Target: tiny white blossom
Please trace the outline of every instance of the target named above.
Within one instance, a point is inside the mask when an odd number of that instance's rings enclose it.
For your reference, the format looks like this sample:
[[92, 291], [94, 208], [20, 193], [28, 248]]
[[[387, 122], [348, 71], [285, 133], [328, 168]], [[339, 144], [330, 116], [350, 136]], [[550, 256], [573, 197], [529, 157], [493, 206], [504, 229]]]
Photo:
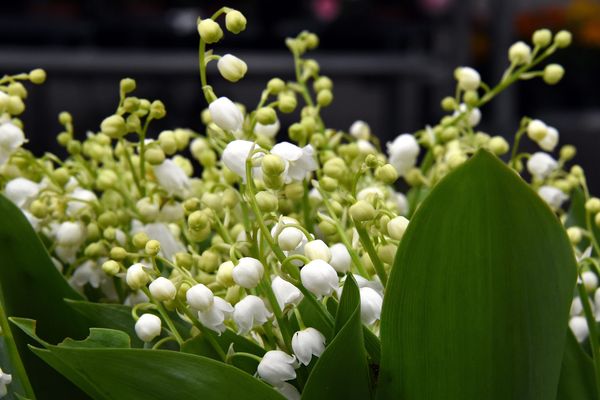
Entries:
[[265, 125], [261, 124], [257, 122], [253, 131], [257, 134], [262, 135], [269, 138], [273, 138], [276, 136], [280, 129], [280, 121], [277, 119], [274, 123]]
[[94, 288], [99, 288], [107, 279], [107, 275], [102, 270], [101, 266], [96, 262], [92, 260], [88, 260], [76, 268], [73, 274], [69, 280], [70, 285], [80, 292], [83, 292], [83, 287], [87, 284]]
[[212, 121], [223, 130], [234, 133], [241, 130], [244, 118], [242, 112], [231, 100], [226, 97], [220, 97], [209, 104], [209, 111]]
[[231, 273], [236, 284], [247, 289], [251, 289], [256, 287], [260, 281], [264, 273], [264, 267], [260, 261], [251, 257], [242, 257]]
[[271, 286], [277, 300], [279, 307], [283, 310], [286, 306], [291, 305], [298, 305], [302, 300], [304, 296], [298, 288], [291, 283], [285, 280], [278, 276], [273, 279]]
[[321, 240], [317, 239], [317, 240], [308, 241], [304, 246], [304, 255], [311, 260], [319, 259], [328, 262], [331, 260], [332, 254], [330, 248]]
[[587, 337], [589, 333], [589, 329], [585, 317], [579, 316], [575, 316], [569, 320], [569, 326], [571, 330], [579, 343], [583, 342]]
[[151, 342], [156, 336], [160, 335], [161, 329], [161, 322], [160, 318], [153, 314], [146, 313], [146, 314], [141, 315], [135, 324], [135, 331], [137, 335], [142, 341], [147, 342]]
[[401, 177], [406, 174], [409, 170], [415, 166], [420, 150], [419, 146], [413, 135], [409, 134], [401, 134], [392, 142], [387, 142], [387, 151], [389, 155], [389, 161], [396, 169]]
[[17, 206], [20, 208], [27, 208], [29, 204], [38, 194], [40, 190], [40, 185], [37, 183], [22, 177], [18, 177], [8, 182], [5, 187], [4, 191], [4, 195]]
[[568, 199], [568, 195], [567, 195], [559, 189], [554, 187], [544, 185], [546, 186], [541, 186], [538, 190], [538, 194], [553, 210], [557, 210], [561, 208], [562, 204]]
[[295, 332], [292, 338], [292, 348], [298, 360], [302, 364], [307, 365], [310, 363], [312, 356], [320, 357], [325, 349], [325, 338], [322, 333], [311, 327], [309, 327], [303, 330]]
[[66, 221], [61, 224], [58, 228], [56, 232], [56, 241], [57, 245], [61, 246], [70, 247], [79, 247], [85, 240], [85, 228], [80, 221], [74, 222]]
[[212, 306], [203, 311], [198, 311], [198, 318], [202, 325], [220, 334], [223, 333], [226, 329], [224, 322], [230, 318], [234, 309], [231, 304], [219, 297], [214, 297]]
[[373, 289], [369, 287], [360, 287], [361, 309], [361, 319], [364, 324], [369, 325], [373, 324], [375, 321], [380, 319], [381, 311], [382, 307], [383, 299], [379, 293]]
[[313, 146], [309, 145], [302, 148], [288, 142], [282, 142], [277, 144], [271, 149], [270, 153], [280, 157], [286, 162], [285, 181], [288, 183], [292, 181], [301, 181], [306, 178], [307, 174], [317, 169], [318, 165], [315, 159]]
[[149, 281], [149, 277], [145, 270], [145, 266], [140, 263], [135, 263], [128, 268], [126, 274], [126, 282], [131, 288], [135, 290], [139, 289], [145, 285]]
[[232, 82], [236, 82], [242, 78], [247, 71], [247, 65], [244, 61], [237, 57], [231, 54], [225, 54], [219, 59], [217, 63], [217, 67], [222, 76], [226, 79]]
[[350, 126], [349, 133], [355, 138], [359, 140], [368, 140], [371, 134], [370, 126], [365, 122], [361, 120], [357, 120]]
[[546, 134], [543, 139], [538, 142], [538, 145], [544, 150], [550, 152], [554, 150], [558, 143], [559, 139], [559, 133], [557, 129], [548, 125]]
[[90, 202], [93, 202], [97, 200], [97, 196], [92, 191], [77, 187], [69, 194], [69, 200], [67, 204], [67, 208], [66, 213], [70, 216], [75, 216], [79, 211], [88, 206]]
[[0, 165], [3, 165], [8, 159], [16, 150], [22, 146], [25, 141], [25, 137], [23, 131], [17, 126], [11, 122], [4, 122], [0, 124]]
[[12, 382], [12, 376], [13, 375], [5, 373], [0, 367], [0, 398], [5, 396], [7, 393], [7, 388], [6, 386]]
[[337, 272], [341, 273], [345, 273], [350, 270], [351, 264], [351, 257], [349, 252], [347, 248], [344, 244], [340, 243], [335, 243], [330, 248], [331, 254], [331, 258], [329, 263]]
[[276, 390], [286, 398], [286, 400], [300, 400], [301, 396], [298, 390], [293, 385], [284, 382], [275, 387]]
[[474, 127], [478, 125], [481, 120], [481, 111], [477, 108], [473, 108], [469, 110], [468, 105], [461, 103], [458, 110], [453, 113], [453, 116], [456, 116], [460, 114], [464, 114], [468, 113], [463, 121], [470, 127]]
[[527, 168], [530, 173], [535, 177], [539, 179], [544, 179], [550, 175], [558, 166], [558, 164], [555, 159], [550, 156], [549, 154], [541, 152], [536, 152], [531, 156], [527, 162]]
[[401, 240], [407, 228], [409, 223], [408, 219], [402, 216], [397, 216], [392, 219], [387, 223], [387, 227], [388, 235], [393, 239], [397, 240]]
[[281, 231], [277, 237], [278, 243], [282, 250], [287, 251], [291, 251], [297, 249], [306, 238], [303, 232], [299, 229], [295, 227], [284, 227]]
[[[246, 176], [246, 161], [250, 156], [252, 151], [260, 149], [262, 148], [255, 143], [245, 140], [235, 140], [228, 143], [222, 154], [222, 160], [225, 166], [242, 178], [245, 183]], [[255, 153], [251, 158], [256, 159], [262, 157], [262, 153]]]
[[338, 277], [334, 268], [326, 262], [322, 260], [313, 260], [304, 266], [300, 271], [302, 284], [310, 291], [318, 297], [320, 298], [324, 296], [330, 296], [338, 286]]
[[590, 271], [586, 271], [581, 274], [581, 278], [584, 286], [587, 291], [590, 292], [594, 291], [598, 286], [598, 278], [596, 274], [594, 272]]
[[205, 311], [209, 309], [213, 304], [214, 300], [214, 296], [212, 291], [208, 287], [203, 284], [196, 284], [186, 291], [186, 298], [187, 302], [190, 306], [196, 310], [201, 311]]
[[149, 286], [149, 290], [153, 298], [158, 301], [165, 301], [174, 300], [177, 290], [175, 286], [172, 281], [164, 277], [157, 277]]
[[480, 87], [481, 81], [480, 74], [474, 69], [470, 67], [460, 67], [455, 70], [455, 78], [457, 79], [459, 87], [463, 90], [467, 91], [472, 90], [476, 90]]
[[377, 154], [377, 150], [372, 143], [367, 140], [360, 139], [356, 141], [357, 146], [360, 154], [366, 155], [371, 154]]
[[297, 363], [295, 357], [291, 356], [280, 350], [272, 350], [265, 353], [257, 368], [257, 372], [260, 378], [273, 386], [278, 387], [282, 385], [286, 381], [291, 380], [296, 378], [295, 368], [297, 367]]
[[247, 334], [252, 329], [265, 323], [272, 315], [268, 310], [261, 298], [253, 295], [248, 295], [237, 303], [234, 308], [233, 314], [233, 318], [238, 327], [238, 334]]
[[189, 178], [181, 167], [176, 164], [172, 159], [165, 159], [162, 163], [153, 167], [154, 174], [160, 186], [166, 190], [169, 195], [178, 195], [183, 196], [189, 188], [190, 183]]

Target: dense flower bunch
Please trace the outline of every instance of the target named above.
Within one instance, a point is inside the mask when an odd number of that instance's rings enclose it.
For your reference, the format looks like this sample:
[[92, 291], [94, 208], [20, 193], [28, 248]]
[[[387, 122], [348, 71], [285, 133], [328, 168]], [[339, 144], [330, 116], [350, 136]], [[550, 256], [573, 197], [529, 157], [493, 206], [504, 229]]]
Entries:
[[[153, 134], [151, 122], [166, 116], [163, 102], [134, 97], [135, 80], [122, 79], [117, 110], [101, 122], [99, 129], [78, 140], [70, 114], [64, 112], [58, 118], [64, 129], [56, 138], [69, 154], [63, 161], [49, 152], [38, 158], [22, 147], [26, 141], [20, 119], [27, 92], [21, 81], [44, 82], [45, 74], [40, 70], [0, 79], [0, 185], [5, 196], [21, 209], [47, 246], [57, 266], [71, 285], [94, 301], [130, 304], [137, 334], [150, 348], [160, 348], [202, 334], [226, 363], [237, 357], [256, 357], [232, 348], [226, 354], [214, 341], [228, 329], [245, 336], [268, 351], [258, 364], [257, 375], [289, 398], [299, 398], [298, 388], [290, 384], [301, 364], [307, 366], [327, 348], [325, 336], [305, 321], [301, 304], [310, 303], [325, 320], [332, 321], [329, 307], [338, 301], [347, 274], [353, 274], [360, 289], [361, 321], [377, 335], [388, 273], [411, 216], [433, 186], [481, 147], [499, 156], [507, 155], [509, 166], [529, 180], [532, 187], [567, 223], [563, 207], [574, 192], [583, 192], [587, 217], [585, 226], [571, 226], [567, 232], [579, 256], [586, 290], [592, 294], [598, 285], [596, 258], [579, 246], [590, 241], [599, 250], [591, 230], [600, 223], [600, 199], [590, 198], [582, 168], [565, 166], [576, 154], [573, 146], [563, 146], [554, 158], [559, 132], [538, 119], [522, 118], [512, 149], [504, 138], [476, 130], [481, 118], [480, 108], [516, 80], [542, 77], [547, 84], [556, 84], [565, 74], [561, 66], [552, 63], [537, 71], [535, 67], [558, 49], [570, 45], [570, 33], [539, 30], [533, 35], [533, 48], [521, 41], [509, 48], [509, 69], [495, 88], [484, 83], [476, 70], [465, 66], [455, 70], [456, 94], [441, 101], [446, 115], [435, 125], [411, 134], [401, 134], [383, 149], [365, 121], [357, 121], [346, 131], [327, 128], [319, 112], [333, 102], [333, 83], [306, 54], [318, 46], [318, 37], [308, 31], [286, 41], [295, 61], [296, 80], [270, 79], [252, 111], [226, 97], [218, 97], [207, 83], [206, 68], [214, 60], [222, 77], [233, 83], [243, 78], [248, 66], [233, 54], [219, 55], [205, 48], [221, 39], [224, 30], [216, 20], [225, 13], [225, 29], [235, 34], [245, 30], [246, 20], [240, 12], [226, 8], [199, 22], [201, 87], [209, 105], [201, 116], [207, 127], [200, 132], [179, 128]], [[581, 341], [588, 335], [582, 302], [577, 298], [573, 303], [571, 327]], [[300, 120], [286, 128], [290, 141], [276, 141], [282, 127], [277, 115], [297, 112]], [[519, 151], [520, 141], [527, 137], [539, 145], [541, 151], [530, 154]], [[410, 188], [407, 197], [397, 189], [399, 178]], [[175, 319], [183, 319], [192, 328], [183, 332]], [[11, 378], [0, 371], [0, 390]], [[596, 309], [600, 311], [600, 291], [595, 294]]]

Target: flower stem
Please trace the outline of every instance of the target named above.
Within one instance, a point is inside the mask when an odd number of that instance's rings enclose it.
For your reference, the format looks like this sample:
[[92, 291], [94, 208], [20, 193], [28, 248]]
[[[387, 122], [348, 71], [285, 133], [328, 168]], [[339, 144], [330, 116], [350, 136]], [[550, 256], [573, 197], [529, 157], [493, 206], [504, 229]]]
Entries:
[[373, 264], [377, 274], [383, 286], [385, 287], [387, 282], [387, 275], [384, 266], [377, 253], [370, 238], [368, 233], [364, 227], [360, 222], [355, 222], [355, 226], [359, 236], [360, 241], [363, 246], [369, 255]]
[[577, 286], [578, 291], [583, 308], [589, 331], [590, 344], [592, 352], [594, 364], [595, 380], [597, 392], [600, 393], [600, 346], [598, 340], [598, 331], [594, 315], [589, 303], [589, 297], [582, 282], [578, 283]]

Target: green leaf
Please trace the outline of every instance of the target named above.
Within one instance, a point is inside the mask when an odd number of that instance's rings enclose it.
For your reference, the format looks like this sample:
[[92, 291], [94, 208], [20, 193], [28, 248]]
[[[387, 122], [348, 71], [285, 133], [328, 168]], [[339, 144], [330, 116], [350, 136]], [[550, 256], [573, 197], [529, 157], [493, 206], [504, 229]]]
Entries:
[[[67, 337], [85, 337], [88, 327], [82, 318], [65, 304], [64, 298], [81, 299], [80, 295], [71, 288], [52, 262], [44, 246], [21, 211], [2, 195], [0, 195], [0, 268], [0, 283], [1, 303], [7, 316], [18, 316], [36, 319], [39, 323], [41, 335], [50, 341], [57, 342]], [[82, 398], [83, 394], [58, 374], [42, 362], [28, 350], [27, 344], [31, 343], [21, 332], [13, 330], [14, 340], [34, 390], [38, 398]]]
[[360, 317], [360, 297], [359, 290], [353, 277], [348, 275], [344, 287], [336, 319], [336, 326], [341, 326], [338, 332], [314, 366], [302, 393], [302, 399], [313, 399], [317, 400], [326, 399], [332, 400], [361, 399], [371, 399], [370, 374], [367, 362], [367, 355], [364, 347], [363, 334], [363, 327]]
[[[570, 227], [575, 226], [586, 229], [586, 221], [585, 198], [584, 192], [580, 187], [571, 192], [570, 199], [570, 205], [565, 223], [565, 227]], [[581, 241], [577, 246], [583, 252], [590, 244], [589, 238], [584, 236]], [[593, 233], [597, 240], [600, 240], [600, 228], [592, 221], [591, 225]], [[593, 250], [593, 254], [595, 254], [595, 250]]]
[[563, 228], [551, 210], [517, 174], [488, 152], [480, 151], [462, 166], [450, 174], [435, 187], [413, 217], [399, 248], [389, 279], [383, 306], [381, 325], [382, 360], [379, 378], [378, 397], [382, 399], [461, 399], [550, 399], [556, 396], [564, 347], [568, 315], [576, 278], [576, 267], [572, 249]]
[[592, 359], [585, 353], [575, 338], [570, 329], [568, 329], [567, 338], [562, 364], [558, 389], [557, 400], [564, 400], [581, 399], [592, 400], [599, 399], [595, 385], [594, 367]]
[[113, 329], [97, 328], [90, 328], [90, 334], [85, 340], [74, 340], [70, 338], [67, 338], [57, 346], [75, 348], [130, 348], [131, 346], [129, 336], [125, 332]]

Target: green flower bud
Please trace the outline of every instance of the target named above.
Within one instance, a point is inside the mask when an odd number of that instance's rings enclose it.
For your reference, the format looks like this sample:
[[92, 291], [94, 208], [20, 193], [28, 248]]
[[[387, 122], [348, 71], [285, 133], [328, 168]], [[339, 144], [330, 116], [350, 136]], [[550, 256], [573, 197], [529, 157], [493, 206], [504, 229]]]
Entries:
[[52, 178], [59, 186], [63, 187], [69, 180], [71, 176], [67, 168], [61, 167], [59, 168], [58, 168], [52, 172]]
[[246, 29], [247, 20], [244, 15], [240, 12], [236, 10], [232, 10], [226, 13], [226, 26], [227, 30], [235, 34], [238, 34]]
[[594, 222], [596, 226], [600, 228], [600, 213], [599, 213], [594, 216]]
[[199, 199], [195, 197], [192, 197], [187, 199], [183, 202], [184, 212], [185, 210], [186, 214], [190, 214], [195, 211], [200, 209], [201, 203]]
[[98, 226], [95, 222], [90, 222], [86, 227], [86, 238], [93, 241], [98, 240], [100, 237], [100, 230]]
[[215, 43], [219, 41], [223, 36], [223, 32], [221, 28], [218, 23], [209, 18], [210, 19], [205, 19], [200, 21], [198, 25], [198, 31], [202, 40], [209, 44]]
[[210, 222], [210, 218], [208, 214], [204, 211], [197, 210], [191, 213], [188, 217], [188, 225], [191, 230], [199, 231], [209, 226]]
[[231, 82], [236, 82], [243, 78], [247, 71], [247, 65], [244, 61], [237, 57], [230, 54], [226, 54], [219, 59], [217, 66], [220, 73], [225, 79]]
[[586, 210], [591, 213], [595, 214], [600, 212], [600, 199], [596, 197], [593, 197], [586, 201], [585, 206]]
[[331, 222], [327, 220], [322, 220], [318, 225], [319, 229], [326, 235], [329, 236], [333, 235], [337, 233], [337, 229], [334, 223]]
[[449, 126], [449, 127], [443, 129], [440, 134], [440, 139], [445, 142], [448, 142], [455, 139], [459, 136], [459, 131], [457, 127], [453, 126]]
[[571, 44], [572, 40], [572, 36], [570, 32], [565, 30], [561, 30], [555, 35], [554, 39], [554, 43], [556, 43], [557, 47], [562, 48], [568, 47]]
[[298, 123], [293, 123], [288, 129], [288, 134], [290, 138], [291, 139], [297, 142], [301, 142], [306, 140], [307, 134], [302, 124]]
[[132, 113], [130, 112], [134, 112], [139, 108], [140, 104], [140, 100], [136, 97], [126, 97], [123, 102], [123, 109], [127, 112]]
[[280, 112], [285, 113], [290, 113], [294, 111], [297, 105], [297, 101], [295, 96], [288, 94], [285, 92], [281, 92], [278, 96], [278, 108]]
[[441, 108], [445, 111], [452, 111], [456, 109], [457, 107], [456, 101], [453, 97], [447, 96], [441, 101]]
[[132, 241], [133, 245], [138, 249], [144, 249], [146, 245], [146, 244], [149, 240], [149, 238], [145, 232], [138, 232], [133, 236]]
[[198, 160], [203, 167], [207, 168], [211, 168], [215, 166], [217, 161], [217, 157], [215, 152], [214, 151], [210, 149], [205, 149], [207, 150], [202, 151]]
[[118, 219], [116, 214], [112, 211], [106, 211], [99, 215], [97, 222], [98, 224], [101, 228], [105, 228], [111, 226], [116, 226], [118, 223]]
[[574, 146], [570, 145], [564, 145], [560, 150], [560, 158], [561, 160], [568, 161], [574, 158], [576, 154], [576, 149]]
[[238, 204], [239, 200], [237, 193], [234, 189], [232, 189], [228, 188], [223, 192], [222, 201], [223, 206], [227, 208], [233, 208]]
[[570, 172], [574, 177], [579, 178], [583, 178], [584, 174], [583, 168], [581, 166], [577, 165], [573, 165], [571, 168]]
[[150, 113], [150, 117], [154, 119], [162, 119], [166, 114], [166, 110], [163, 102], [159, 100], [156, 100], [151, 103], [149, 113]]
[[210, 226], [206, 226], [206, 227], [200, 230], [193, 230], [189, 229], [188, 232], [188, 236], [191, 241], [194, 242], [198, 243], [204, 241], [209, 237], [211, 233], [211, 229]]
[[571, 243], [571, 244], [576, 245], [580, 243], [582, 239], [582, 233], [580, 228], [576, 227], [571, 227], [566, 230], [568, 236]]
[[151, 256], [155, 256], [159, 253], [160, 249], [160, 242], [156, 240], [152, 239], [148, 241], [147, 242], [144, 249], [145, 249], [146, 254], [147, 254]]
[[179, 128], [174, 130], [174, 136], [177, 146], [178, 150], [182, 151], [187, 148], [190, 139], [191, 133], [191, 131], [187, 129], [183, 129]]
[[311, 50], [317, 48], [319, 44], [319, 39], [317, 35], [313, 33], [307, 33], [304, 39], [306, 46], [307, 49]]
[[517, 65], [528, 64], [531, 60], [531, 49], [525, 42], [520, 41], [513, 44], [509, 49], [509, 59], [512, 64]]
[[209, 208], [215, 211], [218, 211], [222, 209], [222, 197], [220, 194], [207, 192], [202, 195], [201, 200], [203, 204], [204, 204]]
[[325, 175], [338, 180], [342, 179], [346, 173], [347, 169], [344, 160], [338, 157], [335, 157], [325, 162], [323, 166], [323, 172]]
[[163, 150], [159, 147], [151, 147], [145, 150], [145, 160], [152, 165], [159, 165], [163, 163], [165, 159], [165, 154]]
[[411, 168], [404, 176], [405, 181], [411, 186], [415, 186], [413, 187], [419, 186], [423, 183], [421, 171], [417, 168]]
[[62, 113], [61, 111], [58, 117], [59, 123], [64, 126], [65, 125], [72, 123], [72, 117], [70, 113], [66, 111], [63, 111]]
[[305, 188], [304, 189], [304, 184], [301, 182], [293, 182], [287, 185], [286, 184], [284, 191], [287, 198], [291, 200], [299, 200], [303, 197]]
[[99, 189], [104, 191], [110, 188], [114, 187], [118, 180], [118, 176], [116, 174], [113, 170], [106, 169], [102, 169], [98, 174], [96, 181], [96, 185]]
[[126, 134], [126, 125], [125, 121], [122, 116], [115, 114], [104, 119], [102, 122], [100, 127], [102, 132], [113, 139], [117, 139], [121, 137]]
[[320, 179], [320, 185], [322, 189], [328, 192], [332, 192], [338, 189], [339, 188], [339, 184], [338, 180], [327, 176], [325, 176]]
[[22, 99], [28, 98], [27, 97], [27, 91], [25, 87], [22, 83], [18, 82], [11, 82], [8, 87], [8, 91], [7, 91], [10, 96], [16, 96]]
[[7, 101], [6, 107], [6, 111], [11, 115], [20, 115], [25, 109], [25, 105], [23, 101], [20, 97], [16, 96], [9, 96], [8, 103]]
[[29, 79], [32, 83], [37, 84], [41, 84], [45, 82], [47, 76], [45, 70], [41, 69], [35, 69], [29, 72]]
[[219, 257], [217, 253], [211, 250], [205, 250], [197, 261], [197, 266], [202, 270], [208, 273], [214, 272], [219, 266]]
[[189, 270], [193, 265], [193, 258], [191, 254], [182, 252], [179, 252], [175, 254], [175, 264], [178, 266]]
[[125, 78], [120, 81], [120, 91], [124, 94], [126, 94], [132, 92], [136, 89], [136, 82], [134, 79], [130, 78]]
[[276, 113], [274, 109], [270, 107], [263, 107], [259, 109], [258, 109], [256, 113], [256, 119], [258, 123], [265, 125], [269, 125], [274, 123], [277, 121], [277, 117]]
[[305, 59], [303, 63], [304, 72], [308, 75], [313, 76], [317, 75], [320, 69], [320, 67], [317, 61], [313, 59]]
[[285, 82], [279, 78], [273, 78], [268, 82], [267, 86], [267, 90], [271, 93], [275, 95], [279, 94], [281, 92], [285, 89]]
[[170, 130], [166, 130], [161, 132], [158, 137], [158, 141], [160, 146], [164, 153], [168, 155], [172, 155], [176, 153], [177, 149], [177, 143], [174, 132]]
[[[123, 261], [126, 257], [127, 259], [127, 251], [122, 247], [116, 246], [118, 247], [113, 247], [110, 251], [110, 258], [117, 261]], [[143, 247], [146, 245], [144, 244], [145, 245], [141, 247]]]
[[107, 275], [112, 276], [116, 275], [120, 270], [120, 266], [118, 262], [114, 260], [106, 260], [102, 265], [102, 269]]
[[141, 132], [141, 121], [139, 116], [135, 114], [131, 114], [127, 117], [126, 122], [126, 131], [129, 132]]
[[85, 248], [84, 253], [85, 256], [91, 258], [98, 258], [106, 255], [106, 249], [103, 243], [99, 242], [95, 242], [90, 244]]
[[317, 104], [321, 107], [326, 107], [330, 105], [333, 100], [333, 94], [330, 89], [329, 91], [328, 89], [318, 92], [317, 97]]
[[490, 139], [490, 140], [487, 145], [490, 151], [496, 155], [500, 156], [508, 152], [509, 150], [509, 145], [508, 143], [503, 137], [499, 136], [495, 136]]
[[354, 221], [360, 222], [364, 222], [372, 220], [375, 216], [375, 210], [371, 204], [365, 201], [361, 200], [351, 206], [349, 210], [350, 215]]
[[32, 215], [36, 217], [41, 219], [45, 217], [48, 213], [48, 209], [46, 205], [42, 200], [36, 199], [31, 204], [29, 208], [30, 211]]
[[464, 93], [463, 98], [464, 102], [469, 106], [474, 107], [476, 106], [479, 100], [479, 95], [477, 91], [469, 90]]
[[266, 188], [274, 190], [278, 190], [283, 186], [284, 182], [283, 178], [281, 175], [273, 176], [265, 175], [263, 178], [263, 182]]
[[321, 76], [315, 80], [313, 84], [313, 88], [315, 92], [319, 92], [325, 90], [330, 90], [330, 92], [333, 88], [333, 83], [331, 79], [329, 77], [325, 76]]
[[227, 261], [220, 265], [217, 272], [216, 279], [217, 283], [224, 287], [229, 287], [235, 285], [232, 272], [233, 272], [234, 266], [233, 262]]
[[397, 246], [396, 246], [392, 244], [388, 244], [384, 245], [380, 245], [377, 249], [377, 253], [380, 259], [385, 263], [389, 264], [393, 264], [397, 249]]
[[278, 207], [278, 197], [269, 192], [263, 191], [257, 193], [255, 197], [260, 210], [266, 213], [276, 211]]
[[561, 80], [564, 75], [565, 71], [561, 65], [557, 64], [549, 64], [544, 68], [543, 75], [543, 79], [547, 84], [552, 85], [557, 84]]
[[310, 136], [310, 143], [314, 148], [319, 149], [326, 145], [327, 141], [325, 137], [325, 136], [320, 133], [315, 133]]
[[392, 184], [398, 179], [399, 175], [396, 169], [392, 164], [386, 164], [377, 168], [375, 172], [375, 178], [386, 184]]
[[264, 175], [273, 177], [280, 176], [285, 170], [285, 161], [279, 156], [272, 154], [267, 154], [262, 158], [261, 167]]
[[552, 34], [550, 30], [546, 29], [539, 29], [534, 32], [532, 36], [532, 41], [534, 45], [541, 47], [545, 47], [545, 46], [549, 45], [552, 39]]

